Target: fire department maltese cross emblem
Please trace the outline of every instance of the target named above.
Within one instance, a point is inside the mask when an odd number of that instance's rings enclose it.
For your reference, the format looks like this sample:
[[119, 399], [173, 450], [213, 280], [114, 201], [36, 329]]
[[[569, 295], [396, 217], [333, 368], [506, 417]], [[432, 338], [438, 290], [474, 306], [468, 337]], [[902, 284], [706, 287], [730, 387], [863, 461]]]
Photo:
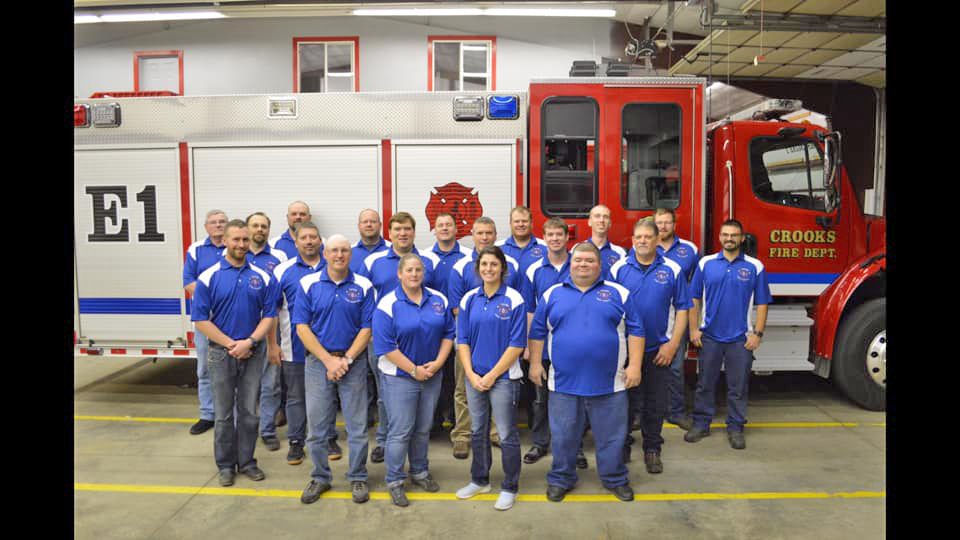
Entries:
[[457, 240], [470, 234], [470, 230], [474, 221], [483, 215], [483, 208], [480, 202], [478, 190], [476, 188], [468, 187], [456, 182], [451, 182], [441, 187], [434, 187], [431, 191], [430, 197], [425, 209], [425, 213], [432, 228], [437, 216], [441, 213], [448, 213], [454, 216], [457, 227]]

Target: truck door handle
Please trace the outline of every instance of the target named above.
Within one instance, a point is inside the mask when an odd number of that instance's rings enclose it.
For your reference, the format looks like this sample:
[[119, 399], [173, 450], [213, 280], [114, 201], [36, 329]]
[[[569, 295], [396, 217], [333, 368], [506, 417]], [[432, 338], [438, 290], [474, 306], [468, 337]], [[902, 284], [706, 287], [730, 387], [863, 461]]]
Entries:
[[734, 187], [732, 165], [732, 160], [727, 160], [725, 164], [727, 171], [728, 175], [729, 203], [729, 219], [734, 219]]

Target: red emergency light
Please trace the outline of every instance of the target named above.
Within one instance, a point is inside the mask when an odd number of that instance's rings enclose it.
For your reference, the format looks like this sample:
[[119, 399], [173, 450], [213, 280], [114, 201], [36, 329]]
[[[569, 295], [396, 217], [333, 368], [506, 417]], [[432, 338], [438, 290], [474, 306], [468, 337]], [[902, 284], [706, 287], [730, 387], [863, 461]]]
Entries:
[[90, 123], [89, 106], [85, 104], [74, 105], [74, 127], [89, 127]]

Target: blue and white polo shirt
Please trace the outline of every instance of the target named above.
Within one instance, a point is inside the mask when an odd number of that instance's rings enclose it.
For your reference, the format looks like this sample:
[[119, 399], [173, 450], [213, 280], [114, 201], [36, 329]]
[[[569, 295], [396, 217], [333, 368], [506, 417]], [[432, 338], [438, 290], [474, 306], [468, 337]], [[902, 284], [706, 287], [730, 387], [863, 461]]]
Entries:
[[[482, 280], [476, 272], [474, 265], [478, 252], [474, 249], [466, 256], [457, 261], [451, 269], [447, 286], [447, 293], [451, 306], [458, 307], [461, 300], [467, 291], [482, 285]], [[503, 282], [518, 291], [522, 289], [522, 279], [517, 261], [510, 256], [505, 254], [508, 268]]]
[[689, 296], [686, 279], [679, 264], [663, 256], [658, 253], [647, 269], [643, 269], [635, 256], [620, 260], [610, 270], [615, 281], [627, 288], [631, 294], [631, 302], [636, 304], [642, 315], [645, 335], [645, 352], [656, 350], [671, 339], [676, 311], [688, 310], [693, 306]]
[[571, 256], [569, 252], [565, 262], [559, 267], [553, 265], [546, 254], [539, 260], [531, 264], [525, 272], [524, 287], [522, 291], [528, 313], [533, 313], [540, 299], [545, 291], [554, 285], [569, 277]]
[[667, 258], [677, 262], [681, 267], [683, 274], [688, 282], [692, 277], [695, 267], [699, 259], [699, 252], [698, 247], [694, 243], [674, 235], [674, 241], [666, 251], [659, 244], [656, 249], [658, 254], [662, 254]]
[[372, 248], [368, 248], [363, 244], [362, 240], [358, 241], [352, 248], [350, 265], [349, 267], [352, 272], [357, 273], [361, 271], [365, 260], [368, 256], [388, 249], [393, 245], [381, 236], [379, 242]]
[[721, 252], [703, 257], [696, 266], [690, 286], [691, 298], [702, 299], [703, 321], [700, 328], [706, 336], [717, 342], [726, 343], [745, 340], [747, 332], [752, 331], [751, 319], [754, 304], [759, 305], [771, 304], [772, 300], [766, 273], [762, 262], [741, 252], [732, 262], [727, 260]]
[[259, 253], [254, 254], [250, 251], [247, 252], [246, 258], [248, 262], [264, 270], [269, 274], [273, 274], [275, 268], [281, 263], [286, 262], [289, 258], [282, 250], [273, 249], [267, 244]]
[[545, 341], [551, 363], [547, 376], [548, 390], [585, 397], [605, 395], [625, 390], [625, 367], [627, 352], [625, 335], [644, 337], [644, 330], [641, 315], [635, 304], [629, 301], [630, 291], [615, 282], [599, 279], [585, 292], [581, 292], [574, 284], [571, 278], [567, 277], [544, 293], [534, 314], [528, 338]]
[[449, 275], [454, 264], [461, 259], [470, 255], [471, 249], [455, 241], [454, 247], [450, 251], [446, 252], [442, 251], [436, 242], [429, 250], [436, 255], [439, 260], [435, 268], [434, 283], [436, 289], [448, 296], [449, 296], [448, 285]]
[[[601, 255], [602, 271], [601, 277], [606, 280], [611, 280], [610, 269], [615, 263], [626, 256], [626, 251], [621, 247], [612, 243], [608, 240], [606, 244], [602, 247], [598, 246]], [[593, 244], [591, 236], [584, 241]], [[572, 254], [572, 247], [570, 251]]]
[[280, 332], [280, 344], [284, 361], [304, 363], [306, 351], [291, 321], [291, 317], [295, 308], [298, 289], [302, 278], [320, 271], [325, 267], [326, 262], [322, 257], [315, 266], [307, 265], [299, 255], [285, 261], [275, 268], [274, 276], [278, 283], [282, 294], [278, 300], [278, 324]]
[[511, 234], [506, 239], [497, 241], [495, 245], [501, 248], [504, 253], [517, 261], [519, 266], [520, 272], [524, 273], [530, 265], [541, 258], [546, 255], [548, 249], [545, 241], [532, 235], [525, 247], [520, 248]]
[[[481, 376], [485, 375], [495, 367], [503, 353], [509, 347], [526, 348], [526, 312], [523, 299], [517, 290], [502, 284], [490, 298], [485, 293], [482, 286], [472, 289], [465, 294], [459, 305], [459, 314], [457, 318], [457, 343], [469, 345], [473, 372]], [[518, 355], [508, 371], [500, 375], [499, 379], [507, 378], [513, 380], [522, 378], [523, 374]]]
[[441, 293], [428, 287], [423, 287], [421, 300], [418, 305], [409, 299], [400, 285], [383, 296], [378, 302], [373, 317], [373, 336], [374, 352], [379, 358], [378, 367], [383, 374], [411, 378], [409, 374], [400, 369], [383, 355], [398, 349], [416, 365], [422, 365], [435, 360], [443, 339], [453, 339], [455, 334], [455, 324], [452, 312], [448, 307], [447, 298]]
[[269, 240], [268, 245], [273, 249], [277, 249], [285, 253], [288, 259], [298, 256], [298, 251], [295, 244], [295, 241], [290, 232], [289, 228], [281, 234]]
[[192, 305], [191, 321], [210, 321], [222, 332], [233, 340], [245, 339], [251, 335], [263, 318], [276, 317], [279, 288], [275, 280], [269, 274], [246, 261], [239, 267], [234, 267], [225, 259], [221, 258], [220, 263], [210, 267], [199, 275]]
[[[400, 284], [397, 275], [399, 262], [401, 257], [391, 248], [371, 255], [366, 258], [359, 274], [369, 279], [373, 284], [376, 294], [375, 298], [377, 301], [396, 288]], [[420, 252], [413, 246], [412, 252], [419, 255], [424, 265], [423, 286], [435, 288], [435, 268], [439, 260], [436, 255], [429, 251]]]
[[214, 264], [223, 257], [224, 246], [217, 247], [212, 242], [209, 236], [205, 240], [193, 242], [188, 248], [185, 255], [185, 260], [183, 270], [183, 285], [184, 287], [196, 281], [199, 274]]
[[372, 283], [366, 278], [349, 271], [346, 277], [339, 283], [334, 282], [329, 276], [327, 269], [303, 276], [299, 281], [297, 288], [297, 299], [292, 312], [292, 325], [308, 324], [322, 346], [328, 351], [345, 351], [349, 349], [357, 335], [364, 328], [371, 328], [375, 303]]

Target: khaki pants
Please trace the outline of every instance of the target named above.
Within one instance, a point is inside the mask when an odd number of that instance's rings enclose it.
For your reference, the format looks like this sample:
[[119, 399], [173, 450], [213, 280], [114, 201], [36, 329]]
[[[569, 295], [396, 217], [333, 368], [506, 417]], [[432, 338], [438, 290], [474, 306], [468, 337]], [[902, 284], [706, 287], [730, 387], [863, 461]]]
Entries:
[[[466, 381], [463, 367], [456, 354], [454, 371], [455, 377], [454, 402], [455, 423], [451, 431], [450, 436], [451, 442], [456, 442], [461, 441], [469, 444], [471, 440], [471, 422], [466, 394]], [[495, 422], [491, 422], [490, 434], [492, 438], [497, 438], [498, 436]]]

